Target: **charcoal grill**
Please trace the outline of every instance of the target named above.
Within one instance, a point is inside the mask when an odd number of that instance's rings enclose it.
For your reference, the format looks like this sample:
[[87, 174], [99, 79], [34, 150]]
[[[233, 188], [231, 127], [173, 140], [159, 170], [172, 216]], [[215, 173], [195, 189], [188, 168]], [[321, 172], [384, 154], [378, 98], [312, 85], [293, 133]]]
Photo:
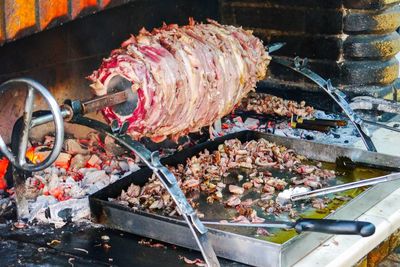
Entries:
[[[277, 7], [261, 6], [265, 3], [248, 3], [237, 1], [193, 1], [189, 4], [185, 1], [156, 1], [131, 1], [135, 3], [108, 10], [82, 20], [77, 20], [62, 27], [52, 29], [33, 36], [32, 43], [23, 39], [16, 42], [16, 50], [13, 44], [5, 45], [2, 49], [5, 53], [1, 55], [4, 62], [2, 69], [2, 81], [22, 74], [26, 74], [42, 80], [56, 88], [54, 94], [64, 93], [60, 98], [82, 96], [82, 85], [81, 80], [82, 74], [93, 68], [98, 62], [98, 57], [102, 55], [118, 45], [119, 38], [125, 38], [127, 33], [146, 24], [151, 27], [163, 20], [170, 22], [177, 18], [180, 23], [186, 21], [187, 17], [196, 14], [198, 19], [209, 17], [217, 18], [220, 11], [224, 22], [243, 24], [248, 27], [258, 27], [271, 28], [274, 35], [276, 31], [276, 22], [258, 21], [254, 15], [250, 20], [243, 11], [247, 9], [251, 12], [258, 12], [263, 9], [267, 12]], [[344, 12], [342, 18], [338, 20], [344, 22], [343, 29], [336, 31], [336, 25], [329, 24], [328, 34], [323, 30], [319, 30], [331, 40], [332, 34], [339, 40], [338, 57], [347, 59], [342, 70], [328, 70], [329, 75], [326, 75], [326, 69], [318, 64], [319, 57], [323, 62], [329, 57], [328, 64], [337, 63], [337, 58], [325, 52], [325, 45], [315, 56], [308, 52], [316, 49], [311, 49], [315, 44], [304, 42], [300, 44], [304, 49], [293, 49], [293, 43], [297, 43], [307, 35], [315, 33], [319, 26], [314, 20], [318, 20], [318, 12], [312, 12], [312, 16], [304, 22], [306, 30], [298, 28], [292, 29], [287, 28], [282, 31], [285, 35], [292, 30], [304, 33], [291, 40], [291, 36], [283, 38], [289, 39], [288, 48], [274, 61], [290, 67], [303, 74], [310, 73], [305, 64], [306, 60], [297, 59], [293, 61], [284, 61], [285, 57], [294, 55], [293, 51], [299, 52], [304, 56], [312, 56], [311, 65], [322, 71], [326, 77], [336, 76], [333, 80], [335, 85], [339, 85], [337, 76], [344, 76], [344, 89], [351, 92], [353, 87], [362, 86], [362, 93], [367, 92], [373, 95], [373, 89], [385, 93], [392, 90], [393, 81], [386, 85], [387, 78], [375, 85], [379, 77], [371, 74], [378, 69], [377, 73], [383, 73], [387, 66], [394, 65], [392, 59], [384, 63], [380, 62], [394, 55], [377, 52], [373, 44], [375, 39], [382, 40], [390, 35], [385, 27], [385, 32], [377, 34], [374, 30], [379, 28], [380, 24], [371, 23], [375, 15], [368, 5], [375, 6], [374, 1], [367, 1], [361, 4], [349, 1], [338, 6], [334, 3], [323, 5], [323, 9], [319, 8], [322, 14], [327, 14], [336, 21], [337, 12], [340, 16], [344, 6], [356, 12]], [[74, 1], [70, 0], [57, 3], [58, 8], [65, 3], [65, 11], [54, 12], [45, 17], [44, 0], [28, 13], [35, 13], [22, 20], [24, 23], [13, 28], [12, 21], [18, 21], [25, 12], [10, 12], [10, 0], [0, 8], [8, 9], [0, 13], [3, 23], [0, 30], [0, 43], [9, 41], [39, 30], [52, 27], [60, 23], [105, 7], [117, 5], [130, 1], [89, 1], [85, 4], [81, 1]], [[211, 235], [237, 238], [246, 242], [250, 241], [256, 244], [254, 248], [260, 248], [260, 261], [254, 259], [254, 255], [247, 254], [245, 261], [264, 266], [272, 262], [283, 265], [289, 264], [300, 258], [313, 248], [319, 242], [326, 239], [328, 235], [309, 233], [302, 234], [282, 245], [268, 244], [244, 237], [239, 237], [234, 234], [216, 230], [211, 230]], [[329, 162], [334, 160], [335, 155], [346, 155], [355, 161], [370, 164], [374, 163], [380, 167], [399, 166], [399, 158], [353, 149], [344, 149], [332, 146], [319, 145], [293, 139], [265, 136], [269, 140], [294, 148], [299, 153]], [[177, 229], [192, 236], [185, 224], [179, 221], [156, 217], [146, 214], [131, 214], [130, 210], [105, 202], [105, 195], [99, 193], [91, 197], [93, 212], [101, 222], [105, 217], [113, 228], [126, 228], [124, 221], [120, 221], [118, 226], [111, 222], [114, 218], [116, 221], [119, 215], [136, 216], [135, 220], [145, 220], [146, 223], [150, 221], [167, 229]], [[37, 125], [52, 120], [58, 125], [62, 124], [62, 117], [70, 117], [70, 122], [91, 127], [115, 137], [117, 136], [124, 145], [132, 148], [132, 141], [124, 135], [124, 127], [111, 127], [81, 116], [71, 117], [72, 113], [80, 115], [83, 110], [73, 109], [81, 107], [80, 101], [71, 101], [68, 106], [72, 109], [62, 109], [58, 115], [54, 111], [54, 117], [48, 114], [38, 113], [31, 114], [36, 120]], [[352, 209], [365, 210], [370, 203], [375, 203], [398, 187], [398, 181], [375, 186], [333, 214], [332, 218], [345, 219], [352, 219], [358, 216], [347, 212]], [[367, 148], [372, 151], [376, 149], [369, 137], [365, 127], [366, 122], [357, 117], [343, 100], [343, 95], [332, 86], [329, 81], [319, 79], [320, 77], [312, 75], [310, 79], [316, 81], [320, 88], [335, 98], [335, 102], [339, 104], [347, 113], [359, 132]], [[12, 156], [8, 151], [4, 142], [0, 141], [0, 146], [13, 163], [23, 169], [34, 170], [38, 167], [25, 162], [23, 156], [19, 159]], [[289, 17], [301, 17], [303, 13], [311, 9], [306, 1], [298, 2], [300, 13], [296, 8], [287, 13]], [[18, 154], [23, 155], [27, 139], [27, 129], [14, 143], [21, 147]], [[174, 242], [192, 248], [197, 248], [195, 240], [190, 238], [186, 241], [180, 240]], [[166, 233], [144, 233], [152, 230], [145, 228], [141, 234], [161, 239], [165, 238], [157, 235]], [[123, 180], [101, 193], [111, 193], [111, 189], [116, 189], [114, 193], [121, 189]], [[24, 174], [15, 170], [16, 184], [24, 182]], [[277, 82], [276, 78], [287, 73], [278, 71], [274, 67], [272, 84]], [[150, 154], [150, 159], [154, 159], [152, 167], [162, 168], [158, 163], [157, 154]], [[239, 253], [235, 256], [224, 254], [217, 249], [217, 254], [227, 258], [239, 260]], [[57, 153], [53, 152], [41, 167], [49, 166]], [[63, 47], [59, 51], [70, 51], [62, 55], [50, 52], [54, 47]], [[154, 10], [160, 10], [150, 16], [142, 11], [147, 6]], [[67, 91], [57, 89], [64, 80], [68, 81]], [[391, 12], [392, 6], [386, 11], [386, 4], [382, 4], [383, 11], [376, 12], [378, 16], [382, 13]], [[342, 33], [350, 34], [350, 38], [344, 42], [340, 39]], [[277, 9], [287, 9], [292, 3], [282, 3]], [[118, 216], [103, 216], [105, 211], [116, 212]], [[366, 36], [365, 40], [357, 40], [357, 31]], [[55, 133], [62, 141], [62, 127], [55, 127], [60, 130]], [[20, 62], [18, 53], [25, 54], [24, 60], [26, 64]], [[289, 84], [280, 80], [279, 90]], [[27, 107], [33, 99], [32, 94], [28, 94]], [[363, 84], [364, 78], [369, 75], [373, 78], [367, 80], [367, 85]], [[36, 53], [37, 47], [42, 47], [45, 53]], [[93, 29], [100, 29], [101, 35], [93, 34]], [[115, 36], [118, 38], [103, 40], [104, 36]], [[374, 58], [370, 59], [366, 52], [372, 51]], [[23, 191], [19, 192], [17, 187], [17, 198], [22, 197]], [[140, 150], [143, 154], [149, 159], [148, 151]], [[309, 83], [299, 83], [301, 87], [308, 87]], [[60, 148], [60, 141], [55, 146], [55, 152]], [[29, 111], [25, 117], [26, 122], [30, 120]], [[255, 133], [246, 133], [245, 140]], [[375, 67], [369, 70], [368, 66], [372, 62]], [[361, 67], [365, 70], [364, 74], [357, 71]], [[392, 37], [389, 43], [397, 40], [396, 36]], [[112, 26], [107, 21], [112, 21], [116, 24]], [[315, 104], [320, 101], [320, 94], [317, 94], [318, 100]], [[357, 23], [357, 17], [364, 23]], [[143, 172], [151, 173], [150, 168]], [[56, 106], [55, 100], [50, 106]], [[34, 1], [27, 1], [31, 6]], [[310, 246], [303, 246], [310, 241]], [[280, 39], [273, 35], [272, 39]], [[314, 56], [318, 59], [313, 63]], [[321, 107], [327, 101], [322, 101]], [[23, 215], [23, 209], [18, 212]], [[61, 66], [66, 62], [67, 67]], [[173, 238], [166, 241], [173, 242]], [[268, 255], [264, 252], [268, 248]], [[68, 92], [71, 87], [74, 91]], [[399, 9], [394, 9], [396, 14]], [[6, 19], [4, 14], [9, 14]], [[19, 126], [23, 125], [22, 119]], [[318, 34], [318, 38], [323, 35]], [[268, 41], [272, 37], [267, 37]], [[362, 48], [367, 45], [367, 49]], [[389, 72], [393, 74], [393, 69]], [[263, 263], [262, 259], [267, 259]], [[294, 94], [298, 94], [297, 90]], [[130, 180], [126, 179], [126, 183]]]
[[[60, 111], [55, 101], [43, 86], [29, 79], [19, 79], [9, 81], [2, 86], [7, 86], [13, 83], [27, 83], [29, 88], [26, 100], [24, 116], [16, 123], [16, 130], [21, 132], [18, 141], [18, 154], [17, 158], [8, 149], [2, 139], [0, 144], [4, 154], [8, 157], [15, 167], [24, 171], [35, 171], [48, 167], [60, 152], [63, 138], [62, 117], [73, 123], [93, 128], [110, 136], [118, 141], [123, 146], [132, 151], [155, 173], [174, 200], [185, 220], [186, 224], [179, 220], [147, 214], [129, 214], [128, 216], [137, 216], [141, 217], [127, 221], [124, 214], [119, 212], [119, 207], [115, 210], [104, 205], [104, 212], [108, 212], [109, 226], [172, 243], [189, 248], [200, 249], [207, 263], [211, 266], [219, 266], [214, 250], [215, 249], [219, 256], [244, 263], [259, 266], [274, 266], [279, 263], [285, 265], [293, 263], [320, 243], [326, 236], [310, 235], [306, 242], [311, 246], [302, 246], [302, 249], [294, 249], [297, 253], [291, 252], [299, 239], [303, 241], [309, 235], [302, 235], [279, 246], [267, 242], [263, 242], [222, 231], [211, 230], [209, 235], [207, 228], [203, 225], [179, 188], [175, 177], [161, 164], [158, 152], [151, 152], [138, 142], [126, 135], [127, 124], [120, 125], [112, 122], [110, 126], [83, 116], [88, 111], [105, 106], [114, 105], [126, 102], [128, 98], [124, 90], [111, 94], [107, 97], [82, 102], [78, 101], [67, 101]], [[346, 156], [355, 161], [376, 165], [377, 159], [384, 161], [377, 166], [384, 167], [397, 166], [400, 161], [396, 158], [369, 152], [332, 147], [285, 138], [277, 139], [272, 136], [264, 136], [269, 140], [292, 148], [311, 159], [322, 160], [330, 162], [340, 156]], [[30, 128], [54, 120], [56, 127], [56, 140], [51, 154], [39, 165], [35, 165], [25, 162], [25, 153]], [[356, 203], [360, 201], [354, 200], [358, 213], [347, 214], [345, 209], [337, 215], [331, 215], [335, 219], [342, 219], [348, 215], [350, 219], [354, 219], [396, 187], [390, 186], [384, 190], [379, 190], [379, 194], [372, 189], [365, 193], [365, 198], [371, 198], [375, 200], [368, 200], [368, 205]], [[34, 90], [39, 91], [46, 99], [51, 108], [52, 115], [45, 115], [32, 113], [32, 108], [34, 97]], [[15, 171], [17, 179], [16, 190], [20, 216], [24, 216], [23, 181]], [[255, 250], [264, 251], [273, 251], [255, 259], [251, 255]], [[235, 250], [229, 244], [248, 244], [246, 249]], [[240, 137], [249, 139], [249, 133], [244, 132]], [[93, 211], [99, 211], [101, 206], [92, 205]], [[348, 116], [354, 124], [358, 125], [352, 116]], [[154, 229], [165, 229], [160, 232], [154, 233]], [[330, 233], [341, 233], [340, 229]], [[91, 198], [93, 203], [97, 203], [95, 198]], [[262, 136], [253, 135], [252, 139]], [[327, 87], [329, 93], [333, 88]], [[183, 158], [187, 158], [190, 154], [186, 154]], [[138, 233], [135, 229], [141, 229]], [[361, 133], [362, 128], [358, 128]], [[286, 250], [288, 254], [282, 252]]]

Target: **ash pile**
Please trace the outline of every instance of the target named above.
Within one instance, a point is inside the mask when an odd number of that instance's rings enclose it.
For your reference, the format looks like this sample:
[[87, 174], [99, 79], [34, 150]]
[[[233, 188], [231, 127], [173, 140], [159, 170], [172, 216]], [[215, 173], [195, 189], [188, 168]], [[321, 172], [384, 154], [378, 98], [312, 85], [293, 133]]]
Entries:
[[[261, 93], [256, 93], [252, 92], [242, 102], [237, 111], [223, 119], [221, 131], [214, 131], [214, 136], [221, 136], [225, 134], [245, 130], [255, 130], [293, 138], [311, 140], [321, 143], [345, 146], [350, 146], [359, 140], [360, 136], [355, 128], [348, 124], [344, 115], [333, 113], [327, 113], [321, 110], [317, 110], [310, 106], [304, 101], [298, 102], [284, 99], [272, 95]], [[323, 122], [320, 126], [317, 121], [333, 122], [330, 127]], [[335, 126], [336, 122], [341, 122], [340, 124]], [[309, 123], [304, 123], [305, 119]]]
[[[53, 223], [60, 227], [68, 222], [89, 221], [90, 215], [88, 196], [114, 182], [139, 169], [135, 156], [128, 154], [109, 137], [104, 137], [93, 131], [85, 139], [67, 138], [64, 142], [63, 150], [53, 165], [41, 171], [32, 173], [27, 179], [25, 185], [25, 197], [28, 203], [29, 215], [27, 219], [31, 222]], [[31, 146], [27, 151], [26, 156], [31, 162], [38, 163], [44, 160], [50, 152], [54, 142], [54, 136], [45, 136], [43, 142], [31, 142]], [[14, 188], [7, 190], [10, 199], [14, 199]], [[7, 208], [12, 204], [8, 200]]]

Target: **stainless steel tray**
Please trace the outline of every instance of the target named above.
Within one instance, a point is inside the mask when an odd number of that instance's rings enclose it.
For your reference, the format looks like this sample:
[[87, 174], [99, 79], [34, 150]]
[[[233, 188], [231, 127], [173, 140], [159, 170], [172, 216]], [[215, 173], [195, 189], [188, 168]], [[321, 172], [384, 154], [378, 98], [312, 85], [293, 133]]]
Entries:
[[[89, 199], [93, 217], [100, 223], [113, 228], [193, 249], [197, 249], [196, 244], [188, 227], [179, 220], [159, 215], [134, 210], [130, 208], [107, 200], [117, 196], [132, 183], [144, 184], [151, 175], [151, 169], [142, 169], [92, 195]], [[316, 233], [303, 233], [281, 244], [274, 243], [222, 230], [210, 229], [209, 237], [218, 256], [242, 263], [257, 266], [291, 266], [331, 236], [326, 234]], [[335, 162], [337, 157], [346, 156], [356, 162], [367, 164], [382, 169], [400, 170], [400, 157], [393, 156], [356, 149], [315, 143], [307, 141], [277, 136], [251, 131], [246, 131], [225, 136], [216, 140], [201, 144], [187, 151], [180, 152], [172, 157], [163, 160], [163, 164], [168, 164], [185, 161], [189, 154], [193, 156], [206, 148], [209, 150], [216, 149], [218, 145], [228, 139], [237, 138], [244, 141], [262, 138], [290, 148], [312, 160]], [[374, 186], [368, 189], [325, 218], [354, 220], [400, 186], [400, 181], [395, 181]]]

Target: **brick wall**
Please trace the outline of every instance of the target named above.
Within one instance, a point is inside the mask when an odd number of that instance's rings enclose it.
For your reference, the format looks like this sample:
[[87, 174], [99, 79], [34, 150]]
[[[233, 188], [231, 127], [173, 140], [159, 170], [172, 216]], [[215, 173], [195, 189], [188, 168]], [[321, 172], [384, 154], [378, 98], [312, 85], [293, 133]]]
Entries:
[[[311, 68], [325, 78], [331, 78], [334, 84], [350, 94], [367, 94], [377, 96], [382, 96], [392, 91], [398, 75], [398, 62], [393, 56], [400, 51], [400, 35], [395, 31], [400, 25], [400, 0], [332, 0], [328, 1], [314, 0], [250, 0], [246, 1], [230, 0], [220, 0], [222, 22], [243, 26], [254, 30], [255, 34], [262, 38], [266, 44], [276, 42], [287, 42], [286, 46], [275, 54], [284, 57], [292, 57], [297, 56], [309, 58]], [[313, 86], [306, 80], [293, 73], [275, 65], [271, 65], [269, 79], [265, 81], [264, 85], [269, 87], [293, 89], [314, 90]]]
[[27, 35], [59, 25], [73, 19], [87, 15], [109, 7], [115, 6], [131, 1], [129, 0], [0, 0], [0, 44], [14, 40]]

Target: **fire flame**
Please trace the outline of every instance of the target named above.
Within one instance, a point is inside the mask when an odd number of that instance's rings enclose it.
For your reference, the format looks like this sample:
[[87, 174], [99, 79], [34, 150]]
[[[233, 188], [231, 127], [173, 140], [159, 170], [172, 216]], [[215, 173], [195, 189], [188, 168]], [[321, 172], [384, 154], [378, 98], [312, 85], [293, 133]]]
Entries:
[[42, 162], [44, 159], [43, 155], [38, 153], [35, 153], [35, 146], [34, 148], [33, 146], [29, 148], [26, 153], [26, 156], [31, 162], [36, 164]]
[[4, 158], [0, 159], [0, 189], [4, 189], [3, 190], [7, 188], [7, 183], [5, 178], [5, 174], [6, 174], [9, 162], [7, 158], [3, 157]]

